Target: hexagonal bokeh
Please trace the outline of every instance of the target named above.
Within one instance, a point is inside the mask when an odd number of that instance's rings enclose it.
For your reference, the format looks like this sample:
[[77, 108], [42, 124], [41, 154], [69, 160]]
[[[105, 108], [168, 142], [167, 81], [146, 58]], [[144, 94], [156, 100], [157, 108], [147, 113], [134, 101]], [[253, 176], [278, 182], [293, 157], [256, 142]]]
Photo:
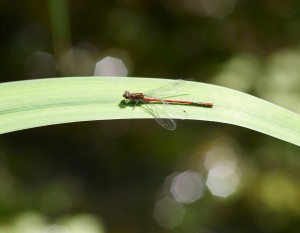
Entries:
[[172, 198], [168, 197], [166, 197], [156, 202], [156, 206], [155, 204], [154, 217], [159, 225], [163, 227], [169, 228], [173, 228], [180, 224], [182, 221], [185, 213], [185, 209], [183, 205]]
[[127, 76], [128, 72], [128, 70], [124, 63], [121, 59], [108, 56], [96, 63], [95, 71], [94, 72], [94, 76]]
[[172, 194], [176, 200], [177, 201], [183, 203], [192, 203], [201, 198], [203, 195], [205, 189], [205, 185], [203, 180], [201, 174], [196, 172], [190, 171], [185, 171], [175, 176], [172, 181], [171, 185], [171, 189], [170, 189]]
[[229, 161], [223, 161], [225, 162], [219, 164], [213, 168], [209, 170], [209, 171], [206, 183], [209, 189], [213, 195], [222, 197], [226, 197], [230, 195], [235, 192], [239, 183], [239, 177], [237, 173], [235, 168], [235, 164]]

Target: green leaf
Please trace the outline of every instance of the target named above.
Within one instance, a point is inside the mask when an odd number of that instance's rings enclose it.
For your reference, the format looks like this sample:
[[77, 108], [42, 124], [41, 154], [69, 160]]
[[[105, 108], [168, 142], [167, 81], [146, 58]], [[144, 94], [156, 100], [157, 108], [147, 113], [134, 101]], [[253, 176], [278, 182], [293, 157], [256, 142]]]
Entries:
[[[133, 92], [143, 92], [174, 81], [174, 80], [147, 78], [99, 77], [81, 77], [79, 78], [58, 78], [23, 81], [4, 83], [0, 84], [0, 134], [41, 126], [72, 122], [98, 120], [152, 118], [152, 116], [138, 107], [133, 108], [129, 106], [122, 105], [122, 94], [127, 90]], [[299, 115], [268, 102], [241, 92], [218, 86], [195, 82], [187, 81], [183, 94], [189, 94], [184, 96], [185, 100], [208, 102], [214, 103], [214, 108], [205, 108], [194, 106], [183, 106], [188, 113], [188, 119], [195, 120], [202, 120], [220, 122], [232, 124], [248, 128], [300, 146], [300, 119]]]

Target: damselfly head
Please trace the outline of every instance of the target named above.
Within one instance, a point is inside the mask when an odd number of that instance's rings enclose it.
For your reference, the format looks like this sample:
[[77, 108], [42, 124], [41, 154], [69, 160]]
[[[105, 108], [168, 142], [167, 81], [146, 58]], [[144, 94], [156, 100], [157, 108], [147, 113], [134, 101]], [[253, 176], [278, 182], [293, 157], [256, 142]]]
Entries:
[[130, 97], [129, 98], [130, 94], [128, 91], [125, 91], [123, 95], [123, 96], [125, 99], [129, 99]]

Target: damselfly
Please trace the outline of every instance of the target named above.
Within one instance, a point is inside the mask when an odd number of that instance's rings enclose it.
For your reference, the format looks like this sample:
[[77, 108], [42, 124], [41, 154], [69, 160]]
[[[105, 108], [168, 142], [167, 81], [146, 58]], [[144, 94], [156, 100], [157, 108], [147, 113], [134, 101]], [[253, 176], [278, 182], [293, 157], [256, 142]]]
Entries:
[[[187, 119], [187, 112], [178, 107], [172, 107], [169, 105], [190, 105], [211, 108], [213, 107], [213, 103], [203, 102], [197, 102], [182, 100], [178, 100], [164, 99], [168, 96], [174, 96], [178, 95], [178, 90], [182, 89], [185, 84], [184, 80], [180, 80], [163, 86], [145, 93], [130, 93], [129, 91], [125, 91], [123, 95], [125, 99], [126, 103], [140, 104], [144, 107], [146, 111], [150, 113], [160, 125], [169, 130], [174, 130], [176, 127], [176, 123], [172, 118]], [[158, 106], [160, 103], [162, 106]]]

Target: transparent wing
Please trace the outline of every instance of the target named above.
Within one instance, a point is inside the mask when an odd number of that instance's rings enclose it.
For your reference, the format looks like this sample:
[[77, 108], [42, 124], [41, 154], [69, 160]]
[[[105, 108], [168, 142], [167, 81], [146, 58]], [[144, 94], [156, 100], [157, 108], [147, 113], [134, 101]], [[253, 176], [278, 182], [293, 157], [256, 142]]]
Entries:
[[173, 118], [186, 119], [187, 115], [186, 111], [183, 110], [179, 108], [172, 106], [167, 103], [162, 101], [158, 103], [144, 102], [141, 107], [147, 112], [152, 115], [157, 122], [163, 127], [169, 130], [175, 130], [176, 128], [176, 123]]
[[180, 106], [171, 104], [168, 103], [163, 101], [163, 107], [161, 107], [165, 110], [164, 111], [168, 112], [168, 115], [172, 118], [184, 120], [187, 119], [188, 115], [187, 111], [181, 108]]
[[175, 80], [177, 81], [173, 82], [170, 83], [155, 89], [149, 91], [145, 93], [144, 94], [149, 97], [157, 98], [161, 99], [161, 98], [169, 96], [175, 94], [185, 86], [185, 81], [183, 80]]
[[[144, 104], [140, 106], [145, 110], [145, 111], [152, 115], [157, 122], [163, 127], [169, 130], [175, 130], [176, 128], [176, 122], [169, 116], [168, 112], [163, 109], [161, 104], [152, 103], [148, 102], [144, 102]], [[160, 106], [160, 107], [158, 106], [159, 104]]]

